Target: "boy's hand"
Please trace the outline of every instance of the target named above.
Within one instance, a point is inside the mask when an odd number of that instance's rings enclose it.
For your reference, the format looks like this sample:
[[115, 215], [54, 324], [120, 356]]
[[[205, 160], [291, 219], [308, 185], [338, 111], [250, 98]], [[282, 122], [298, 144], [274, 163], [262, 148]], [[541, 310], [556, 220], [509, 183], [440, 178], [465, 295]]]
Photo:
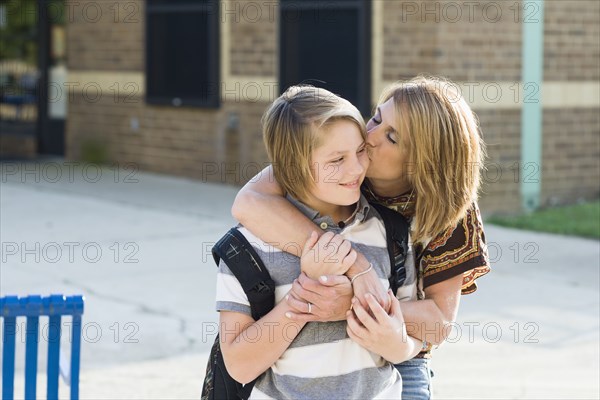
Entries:
[[354, 263], [357, 257], [357, 253], [352, 247], [350, 242], [344, 239], [341, 235], [330, 232], [326, 232], [319, 238], [317, 232], [313, 231], [306, 242], [302, 252], [301, 261], [301, 270], [310, 278], [315, 280], [324, 275], [343, 275]]

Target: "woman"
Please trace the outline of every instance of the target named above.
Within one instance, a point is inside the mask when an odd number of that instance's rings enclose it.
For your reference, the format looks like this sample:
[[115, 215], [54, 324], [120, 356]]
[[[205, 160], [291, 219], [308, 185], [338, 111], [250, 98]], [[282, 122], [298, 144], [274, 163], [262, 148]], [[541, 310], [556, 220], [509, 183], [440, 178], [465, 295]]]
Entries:
[[[362, 190], [369, 200], [381, 203], [401, 213], [411, 220], [411, 242], [405, 283], [400, 294], [410, 299], [399, 303], [410, 335], [423, 341], [423, 351], [414, 359], [397, 365], [403, 380], [403, 399], [425, 399], [431, 397], [429, 360], [431, 347], [442, 343], [449, 334], [451, 325], [456, 319], [461, 294], [473, 293], [476, 289], [475, 280], [490, 270], [482, 223], [476, 200], [485, 151], [475, 115], [452, 83], [439, 79], [419, 77], [407, 82], [394, 84], [383, 91], [375, 114], [367, 124], [371, 163]], [[304, 218], [282, 196], [284, 194], [268, 169], [243, 188], [237, 196], [232, 211], [234, 217], [264, 240], [288, 251], [298, 253], [316, 226]], [[321, 321], [355, 317], [351, 313], [346, 314], [351, 305], [347, 278], [342, 276], [328, 276], [317, 281], [300, 275], [288, 302], [299, 312], [290, 316], [294, 321]], [[371, 293], [386, 306], [385, 293], [375, 273], [369, 271], [354, 281], [352, 288], [357, 301], [352, 302], [353, 308], [365, 306], [364, 293]], [[369, 265], [359, 253], [356, 261], [346, 274], [350, 278], [368, 270]], [[301, 246], [285, 246], [293, 242]]]

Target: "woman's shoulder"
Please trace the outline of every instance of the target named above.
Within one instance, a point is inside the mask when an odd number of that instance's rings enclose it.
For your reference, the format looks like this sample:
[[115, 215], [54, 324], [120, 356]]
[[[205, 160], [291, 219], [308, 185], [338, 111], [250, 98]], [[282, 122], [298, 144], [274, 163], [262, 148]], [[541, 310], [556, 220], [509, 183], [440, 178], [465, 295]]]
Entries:
[[475, 279], [489, 272], [490, 265], [482, 219], [478, 205], [475, 201], [468, 209], [463, 218], [455, 225], [448, 228], [439, 234], [430, 241], [423, 252], [420, 261], [423, 273], [424, 287], [443, 281], [462, 273], [463, 277], [463, 294], [471, 293], [476, 290]]

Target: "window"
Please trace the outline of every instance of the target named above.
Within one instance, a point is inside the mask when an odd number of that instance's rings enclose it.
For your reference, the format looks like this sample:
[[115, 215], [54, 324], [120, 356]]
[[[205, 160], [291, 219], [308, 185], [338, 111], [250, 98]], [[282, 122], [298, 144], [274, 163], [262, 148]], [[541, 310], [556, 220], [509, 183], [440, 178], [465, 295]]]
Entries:
[[312, 1], [282, 0], [280, 20], [280, 77], [281, 91], [294, 84], [305, 83], [324, 88], [349, 100], [366, 116], [371, 113], [370, 94], [371, 66], [370, 43], [370, 2], [365, 0], [338, 0], [322, 2]]
[[220, 102], [219, 67], [219, 23], [218, 2], [214, 0], [147, 0], [146, 11], [146, 102], [154, 104], [170, 104], [174, 106], [189, 106], [218, 107]]

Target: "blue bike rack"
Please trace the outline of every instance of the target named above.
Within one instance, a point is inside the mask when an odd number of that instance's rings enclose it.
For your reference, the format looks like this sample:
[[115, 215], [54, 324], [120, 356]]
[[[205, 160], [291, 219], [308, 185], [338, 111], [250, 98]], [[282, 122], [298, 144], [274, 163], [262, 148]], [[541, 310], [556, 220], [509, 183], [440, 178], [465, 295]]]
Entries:
[[40, 316], [49, 316], [47, 379], [47, 399], [58, 399], [61, 320], [63, 316], [72, 316], [71, 335], [71, 358], [70, 389], [71, 399], [77, 400], [79, 396], [79, 380], [81, 337], [81, 323], [84, 310], [84, 296], [73, 296], [53, 295], [46, 297], [32, 295], [24, 297], [10, 296], [0, 297], [0, 316], [4, 321], [2, 342], [3, 346], [2, 369], [2, 399], [9, 400], [14, 398], [15, 355], [16, 339], [16, 323], [18, 317], [26, 317], [25, 370], [25, 399], [36, 399], [37, 362], [38, 352], [39, 322]]

